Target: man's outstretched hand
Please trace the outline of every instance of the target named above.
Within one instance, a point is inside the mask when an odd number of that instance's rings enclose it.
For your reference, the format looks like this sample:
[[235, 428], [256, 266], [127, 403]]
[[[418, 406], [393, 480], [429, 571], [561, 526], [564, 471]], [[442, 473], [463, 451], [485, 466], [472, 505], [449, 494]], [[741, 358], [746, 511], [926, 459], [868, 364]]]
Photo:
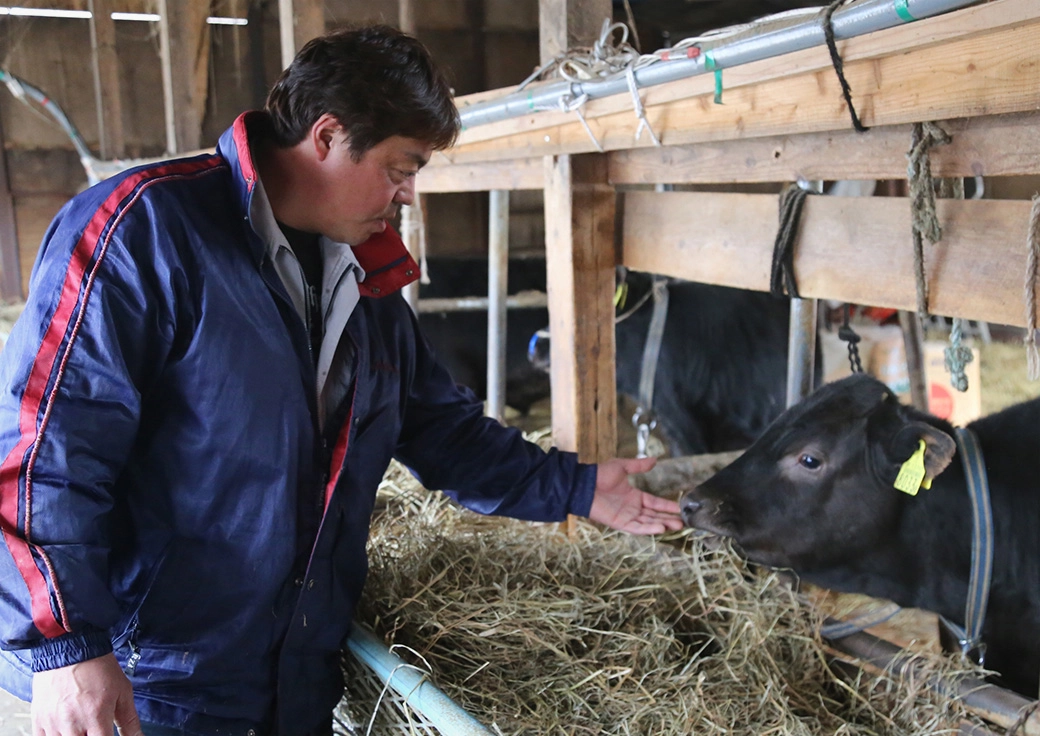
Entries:
[[599, 464], [594, 497], [588, 519], [615, 529], [633, 534], [648, 535], [680, 530], [683, 526], [677, 501], [662, 498], [639, 490], [629, 483], [628, 475], [648, 472], [657, 463], [655, 458], [638, 459], [615, 459]]

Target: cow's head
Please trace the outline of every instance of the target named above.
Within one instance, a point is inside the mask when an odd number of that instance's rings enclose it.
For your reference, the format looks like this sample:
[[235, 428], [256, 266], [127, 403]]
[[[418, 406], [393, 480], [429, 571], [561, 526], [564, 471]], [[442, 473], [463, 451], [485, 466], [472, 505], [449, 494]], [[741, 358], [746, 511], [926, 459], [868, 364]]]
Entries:
[[913, 500], [892, 486], [900, 470], [924, 441], [924, 468], [928, 483], [946, 467], [956, 451], [950, 425], [901, 404], [885, 385], [869, 376], [858, 374], [825, 386], [781, 415], [742, 456], [700, 486], [686, 491], [680, 500], [685, 524], [732, 538], [751, 561], [805, 571], [842, 563], [893, 533], [903, 504]]

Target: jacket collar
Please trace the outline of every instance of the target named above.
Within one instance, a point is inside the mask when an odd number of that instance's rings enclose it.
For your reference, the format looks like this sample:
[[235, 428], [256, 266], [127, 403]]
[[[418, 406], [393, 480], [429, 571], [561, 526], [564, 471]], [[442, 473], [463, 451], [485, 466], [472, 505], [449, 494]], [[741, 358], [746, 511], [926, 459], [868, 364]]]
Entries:
[[[361, 295], [379, 298], [395, 292], [419, 278], [419, 268], [396, 231], [388, 224], [384, 232], [374, 235], [362, 243], [351, 247], [359, 264], [366, 274], [365, 280], [359, 284]], [[258, 180], [258, 176], [249, 143], [249, 132], [266, 113], [259, 111], [250, 111], [240, 115], [220, 137], [216, 152], [227, 161], [230, 168], [234, 187], [244, 220], [248, 221], [251, 200]], [[251, 246], [258, 261], [264, 257], [265, 245], [250, 224]]]

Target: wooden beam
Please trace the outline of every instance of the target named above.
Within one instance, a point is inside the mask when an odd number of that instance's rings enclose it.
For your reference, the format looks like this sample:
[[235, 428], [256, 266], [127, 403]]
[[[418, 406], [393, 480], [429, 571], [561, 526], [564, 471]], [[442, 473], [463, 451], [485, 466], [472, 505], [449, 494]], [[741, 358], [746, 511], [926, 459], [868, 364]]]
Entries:
[[[800, 177], [809, 180], [868, 179], [906, 179], [906, 153], [910, 146], [910, 125], [877, 126], [863, 134], [850, 130], [623, 150], [608, 152], [608, 180], [615, 185], [672, 183], [679, 184], [750, 183], [794, 181]], [[936, 147], [931, 152], [932, 173], [937, 177], [1006, 176], [1031, 175], [1040, 171], [1040, 112], [1026, 112], [938, 121], [953, 139], [949, 145]], [[422, 192], [449, 192], [500, 189], [541, 189], [544, 171], [540, 158], [452, 164], [444, 156], [436, 156], [416, 182]]]
[[424, 193], [532, 189], [542, 189], [545, 171], [542, 157], [506, 161], [480, 162], [472, 164], [442, 165], [437, 161], [441, 156], [436, 156], [416, 179], [417, 190]]
[[617, 449], [614, 313], [613, 300], [615, 272], [614, 236], [616, 205], [616, 192], [607, 182], [603, 157], [578, 157], [562, 156], [545, 159], [546, 262], [551, 342], [552, 423], [554, 443], [563, 449], [576, 450], [584, 462], [597, 462], [616, 456]]
[[[780, 181], [858, 179], [906, 179], [911, 125], [875, 127], [863, 134], [851, 130], [726, 141], [614, 151], [608, 154], [609, 180], [615, 184], [773, 182]], [[937, 177], [957, 177], [1026, 175], [1040, 172], [1040, 113], [1031, 112], [940, 121], [940, 125], [952, 136], [952, 143], [931, 149], [932, 174]]]
[[[672, 192], [630, 192], [625, 195], [622, 262], [630, 268], [699, 281], [767, 292], [773, 248], [777, 227], [778, 197], [770, 195]], [[797, 286], [803, 296], [907, 310], [916, 309], [909, 200], [889, 197], [855, 198], [814, 196], [807, 199], [794, 251]], [[1021, 283], [1027, 256], [1025, 245], [1031, 202], [1019, 201], [942, 199], [936, 203], [944, 239], [936, 245], [925, 245], [925, 264], [931, 313], [1018, 326], [1026, 325]]]
[[122, 100], [118, 61], [115, 42], [115, 24], [111, 17], [114, 3], [110, 0], [89, 0], [88, 5], [91, 15], [91, 28], [94, 72], [97, 89], [100, 153], [101, 159], [123, 158], [125, 154], [125, 143], [122, 116]]
[[[1040, 44], [1040, 17], [1019, 26], [970, 36], [935, 47], [921, 48], [880, 58], [844, 64], [861, 120], [871, 126], [1030, 111], [1040, 108], [1040, 64], [1036, 64], [1036, 49]], [[850, 123], [834, 70], [821, 70], [724, 91], [724, 104], [714, 104], [710, 93], [646, 107], [647, 119], [663, 143], [668, 145], [849, 129]], [[523, 131], [490, 140], [466, 143], [465, 133], [457, 146], [445, 153], [454, 163], [595, 151], [595, 144], [575, 114], [554, 127]], [[614, 150], [653, 146], [648, 134], [635, 139], [638, 120], [630, 110], [587, 119], [592, 133], [603, 149]], [[695, 84], [700, 76], [672, 84]]]

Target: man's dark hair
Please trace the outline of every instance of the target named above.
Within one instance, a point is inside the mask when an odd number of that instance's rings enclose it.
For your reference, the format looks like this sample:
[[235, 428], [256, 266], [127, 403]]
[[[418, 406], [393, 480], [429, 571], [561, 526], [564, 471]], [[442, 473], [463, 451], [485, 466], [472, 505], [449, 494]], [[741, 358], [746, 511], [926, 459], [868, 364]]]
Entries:
[[357, 161], [377, 143], [396, 135], [420, 140], [439, 150], [452, 146], [461, 124], [450, 86], [424, 46], [414, 38], [389, 26], [377, 25], [336, 31], [310, 40], [299, 52], [271, 89], [266, 102], [276, 144], [281, 147], [293, 146], [302, 141], [313, 124], [325, 113], [333, 114], [349, 137], [351, 155]]

